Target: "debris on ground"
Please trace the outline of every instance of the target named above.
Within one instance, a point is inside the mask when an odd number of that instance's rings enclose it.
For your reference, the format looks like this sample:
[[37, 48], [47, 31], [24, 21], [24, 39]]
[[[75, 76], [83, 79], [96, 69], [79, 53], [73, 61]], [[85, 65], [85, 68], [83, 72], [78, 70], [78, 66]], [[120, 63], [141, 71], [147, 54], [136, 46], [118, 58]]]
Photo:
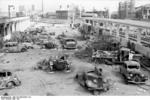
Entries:
[[43, 70], [47, 72], [60, 71], [64, 70], [69, 71], [70, 69], [70, 65], [71, 65], [67, 59], [68, 57], [65, 55], [62, 56], [58, 58], [58, 57], [53, 58], [51, 57], [47, 58], [49, 59], [44, 59], [38, 62], [36, 67], [33, 69], [37, 70], [35, 69]]

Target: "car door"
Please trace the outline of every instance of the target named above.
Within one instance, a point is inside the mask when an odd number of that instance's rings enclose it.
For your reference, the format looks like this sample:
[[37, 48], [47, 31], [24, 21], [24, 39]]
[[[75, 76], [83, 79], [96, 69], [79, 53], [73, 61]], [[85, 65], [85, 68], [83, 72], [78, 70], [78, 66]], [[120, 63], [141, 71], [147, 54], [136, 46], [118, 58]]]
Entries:
[[5, 88], [7, 82], [6, 75], [7, 77], [6, 72], [0, 72], [0, 88]]
[[126, 77], [127, 77], [128, 73], [127, 69], [127, 65], [125, 63], [124, 66], [124, 71], [123, 72]]
[[126, 64], [123, 64], [121, 67], [121, 72], [124, 76], [126, 72]]

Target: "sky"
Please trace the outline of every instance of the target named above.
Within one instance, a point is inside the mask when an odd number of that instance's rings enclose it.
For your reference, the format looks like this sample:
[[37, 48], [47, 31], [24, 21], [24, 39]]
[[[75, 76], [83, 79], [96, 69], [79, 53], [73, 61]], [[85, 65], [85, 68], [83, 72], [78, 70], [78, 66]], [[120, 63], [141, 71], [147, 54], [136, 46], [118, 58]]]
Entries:
[[[44, 4], [44, 10], [45, 12], [50, 11], [48, 12], [53, 12], [58, 9], [59, 9], [59, 6], [62, 5], [62, 8], [65, 9], [66, 9], [68, 4], [71, 5], [76, 5], [80, 7], [78, 8], [85, 8], [87, 10], [92, 10], [94, 8], [98, 10], [104, 10], [104, 8], [107, 8], [111, 11], [109, 12], [117, 11], [118, 9], [118, 3], [121, 1], [126, 1], [124, 0], [43, 0]], [[36, 9], [41, 9], [41, 6], [42, 0], [0, 0], [0, 9], [4, 9], [4, 7], [6, 11], [8, 8], [3, 6], [7, 5], [6, 4], [10, 3], [16, 6], [20, 5], [31, 6], [33, 4], [34, 4]], [[150, 4], [150, 0], [136, 0], [136, 4], [134, 5], [138, 6], [146, 4]]]

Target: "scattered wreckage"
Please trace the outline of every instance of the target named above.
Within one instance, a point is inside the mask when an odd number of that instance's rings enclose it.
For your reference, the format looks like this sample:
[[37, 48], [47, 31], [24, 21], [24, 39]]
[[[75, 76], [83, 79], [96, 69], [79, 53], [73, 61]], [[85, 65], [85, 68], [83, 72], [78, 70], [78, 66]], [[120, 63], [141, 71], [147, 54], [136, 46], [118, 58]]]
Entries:
[[110, 82], [108, 80], [104, 79], [102, 72], [102, 71], [101, 67], [99, 70], [96, 66], [95, 69], [95, 70], [90, 71], [86, 72], [78, 73], [75, 77], [77, 81], [78, 81], [80, 85], [84, 87], [88, 90], [90, 91], [95, 95], [101, 94], [100, 93], [101, 91], [105, 91], [105, 92], [109, 90], [110, 88]]
[[93, 50], [92, 55], [92, 61], [99, 62], [103, 62], [107, 64], [121, 64], [125, 61], [127, 61], [131, 60], [138, 61], [140, 60], [142, 56], [141, 54], [137, 54], [129, 49], [124, 47], [120, 48], [119, 50], [115, 51], [111, 51], [97, 50]]
[[11, 72], [7, 70], [1, 70], [0, 73], [0, 89], [2, 89], [13, 88], [13, 87], [21, 85], [21, 82], [16, 75], [15, 75]]
[[144, 74], [142, 72], [140, 67], [141, 67], [139, 63], [135, 61], [125, 61], [121, 67], [120, 68], [120, 72], [124, 77], [126, 81], [127, 85], [129, 83], [140, 84], [144, 83], [148, 80], [148, 76], [147, 76]]
[[71, 70], [70, 65], [71, 67], [71, 63], [67, 60], [67, 56], [62, 56], [60, 57], [55, 59], [51, 58], [50, 57], [47, 61], [47, 59], [41, 60], [43, 61], [38, 62], [37, 67], [37, 69], [40, 69], [50, 73], [53, 73], [55, 71], [63, 71], [70, 72]]

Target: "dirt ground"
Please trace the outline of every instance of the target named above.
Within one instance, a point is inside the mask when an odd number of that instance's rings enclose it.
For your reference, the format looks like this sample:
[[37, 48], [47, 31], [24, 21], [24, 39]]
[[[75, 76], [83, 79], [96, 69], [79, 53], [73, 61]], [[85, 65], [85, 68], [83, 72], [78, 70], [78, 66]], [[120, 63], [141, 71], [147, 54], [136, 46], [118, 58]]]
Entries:
[[[37, 49], [28, 50], [28, 52], [20, 53], [8, 53], [0, 56], [0, 68], [3, 69], [8, 69], [12, 71], [18, 76], [22, 83], [20, 86], [10, 89], [8, 89], [0, 90], [0, 95], [2, 95], [7, 92], [9, 95], [34, 96], [53, 96], [57, 95], [78, 96], [87, 96], [92, 95], [91, 93], [87, 91], [78, 84], [74, 79], [76, 73], [92, 69], [94, 68], [94, 64], [83, 61], [76, 58], [72, 56], [71, 58], [72, 64], [71, 69], [72, 67], [72, 71], [69, 73], [61, 72], [57, 72], [52, 74], [48, 73], [38, 70], [33, 70], [33, 67], [35, 67], [37, 62], [44, 58], [54, 55], [54, 56], [60, 53], [65, 52], [72, 54], [74, 51], [70, 51], [56, 50], [55, 49], [51, 50], [47, 50], [36, 48]], [[119, 72], [119, 66], [110, 66], [102, 64], [97, 66], [103, 68], [104, 74], [106, 78], [111, 80], [111, 84], [112, 84], [111, 88], [108, 92], [104, 92], [99, 95], [150, 95], [150, 87], [148, 86], [143, 85], [139, 86], [135, 85], [129, 85], [125, 84], [123, 79]], [[73, 30], [68, 27], [70, 26], [66, 24], [64, 25], [60, 25], [52, 26], [49, 24], [43, 24], [41, 25], [46, 25], [48, 31], [55, 31], [57, 35], [67, 30], [67, 35], [78, 35], [78, 34], [77, 30]], [[78, 41], [78, 45], [79, 43], [80, 45], [85, 42]], [[146, 74], [150, 76], [148, 72], [144, 71]], [[147, 84], [150, 84], [150, 81], [148, 81]], [[37, 24], [40, 25], [42, 24]]]

